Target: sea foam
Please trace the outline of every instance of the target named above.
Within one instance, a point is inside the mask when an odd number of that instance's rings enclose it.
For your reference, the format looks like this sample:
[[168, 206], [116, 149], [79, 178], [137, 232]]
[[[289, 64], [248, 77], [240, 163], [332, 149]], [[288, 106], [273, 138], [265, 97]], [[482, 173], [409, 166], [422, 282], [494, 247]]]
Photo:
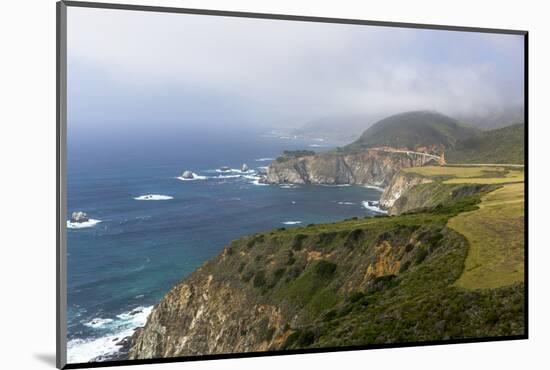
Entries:
[[193, 173], [193, 178], [185, 178], [181, 176], [175, 178], [182, 181], [193, 181], [202, 180], [206, 180], [207, 178], [206, 176], [202, 176], [198, 175], [195, 173]]
[[135, 200], [152, 200], [150, 201], [157, 200], [170, 200], [174, 198], [172, 196], [156, 194], [146, 194], [148, 195], [137, 196], [139, 197], [134, 197]]
[[[109, 334], [96, 338], [87, 340], [79, 339], [72, 339], [67, 344], [67, 353], [68, 363], [82, 363], [89, 362], [97, 358], [107, 358], [116, 355], [122, 347], [119, 343], [123, 339], [132, 335], [136, 328], [144, 326], [148, 317], [154, 306], [144, 307], [140, 306], [130, 311], [117, 315], [117, 319], [94, 319], [87, 326], [100, 330], [110, 329]], [[90, 326], [94, 323], [102, 321], [102, 325]], [[111, 320], [107, 322], [104, 321]]]
[[72, 229], [79, 229], [88, 228], [92, 227], [101, 222], [103, 222], [101, 220], [93, 219], [89, 219], [88, 221], [82, 222], [72, 222], [69, 220], [67, 220], [67, 228]]
[[243, 175], [243, 178], [250, 180], [249, 183], [254, 185], [261, 186], [267, 186], [270, 184], [263, 183], [259, 181], [262, 179], [262, 176], [254, 175]]
[[105, 318], [107, 319], [101, 318], [95, 318], [90, 321], [86, 323], [84, 323], [85, 326], [93, 328], [102, 328], [106, 326], [108, 324], [114, 321], [112, 320], [114, 319]]
[[363, 187], [370, 189], [376, 190], [382, 192], [384, 191], [384, 188], [378, 186], [370, 185], [363, 185]]
[[303, 222], [301, 221], [285, 221], [283, 222], [282, 223], [282, 224], [289, 225], [301, 224]]
[[387, 211], [382, 209], [378, 207], [378, 202], [370, 202], [372, 203], [376, 203], [372, 205], [369, 204], [369, 201], [363, 201], [362, 204], [363, 207], [371, 211], [379, 213], [387, 214]]

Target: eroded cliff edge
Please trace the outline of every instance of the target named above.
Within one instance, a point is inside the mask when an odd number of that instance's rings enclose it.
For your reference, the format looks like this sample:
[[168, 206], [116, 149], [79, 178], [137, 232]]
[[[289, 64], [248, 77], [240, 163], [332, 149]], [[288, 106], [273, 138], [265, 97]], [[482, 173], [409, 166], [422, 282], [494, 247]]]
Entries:
[[393, 176], [403, 168], [421, 166], [434, 162], [433, 156], [404, 151], [376, 149], [370, 149], [352, 153], [341, 153], [333, 152], [302, 156], [297, 158], [288, 158], [283, 156], [271, 163], [267, 170], [265, 181], [269, 183], [322, 184], [346, 184], [369, 185], [384, 187], [388, 185]]

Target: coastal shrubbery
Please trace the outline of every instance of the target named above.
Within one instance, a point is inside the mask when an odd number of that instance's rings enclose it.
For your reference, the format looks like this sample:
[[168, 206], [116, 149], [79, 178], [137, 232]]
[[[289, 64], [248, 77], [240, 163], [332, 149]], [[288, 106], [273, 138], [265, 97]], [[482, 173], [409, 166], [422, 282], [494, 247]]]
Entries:
[[[282, 345], [273, 349], [403, 342], [517, 334], [523, 332], [523, 287], [521, 283], [503, 288], [474, 291], [459, 289], [453, 285], [463, 271], [468, 245], [463, 236], [446, 227], [448, 219], [458, 214], [477, 209], [482, 193], [461, 192], [460, 198], [398, 216], [350, 220], [343, 222], [282, 230], [254, 235], [231, 244], [232, 252], [224, 259], [206, 266], [203, 273], [216, 275], [215, 279], [229, 283], [246, 293], [249, 304], [267, 305], [283, 307], [288, 318], [285, 332], [290, 333]], [[377, 261], [378, 250], [383, 250], [390, 264], [399, 261], [397, 269], [366, 278], [369, 266]], [[283, 333], [267, 326], [261, 330], [262, 339], [269, 340]]]

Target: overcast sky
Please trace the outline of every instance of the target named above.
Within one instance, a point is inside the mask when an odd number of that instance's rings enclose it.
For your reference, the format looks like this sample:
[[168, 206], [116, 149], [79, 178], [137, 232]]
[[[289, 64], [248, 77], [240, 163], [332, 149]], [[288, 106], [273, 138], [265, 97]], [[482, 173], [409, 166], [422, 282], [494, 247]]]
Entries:
[[382, 115], [417, 109], [434, 109], [450, 115], [492, 107], [521, 103], [523, 99], [523, 36], [302, 22], [68, 7], [68, 97], [70, 125], [141, 125], [153, 121], [159, 125], [182, 125], [226, 123], [275, 127], [297, 126], [309, 120], [337, 114], [366, 113], [372, 115]]

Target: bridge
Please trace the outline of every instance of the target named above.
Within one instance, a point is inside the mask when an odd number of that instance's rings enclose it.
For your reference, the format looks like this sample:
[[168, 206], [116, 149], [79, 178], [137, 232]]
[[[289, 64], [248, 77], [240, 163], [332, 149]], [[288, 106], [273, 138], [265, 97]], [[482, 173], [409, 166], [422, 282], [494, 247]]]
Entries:
[[374, 148], [368, 149], [374, 151], [379, 151], [397, 153], [403, 153], [408, 155], [409, 156], [421, 156], [428, 160], [432, 159], [436, 161], [441, 165], [447, 164], [444, 157], [444, 153], [442, 156], [439, 156], [422, 152], [418, 152], [414, 151], [398, 149], [387, 147], [381, 147], [379, 148]]

